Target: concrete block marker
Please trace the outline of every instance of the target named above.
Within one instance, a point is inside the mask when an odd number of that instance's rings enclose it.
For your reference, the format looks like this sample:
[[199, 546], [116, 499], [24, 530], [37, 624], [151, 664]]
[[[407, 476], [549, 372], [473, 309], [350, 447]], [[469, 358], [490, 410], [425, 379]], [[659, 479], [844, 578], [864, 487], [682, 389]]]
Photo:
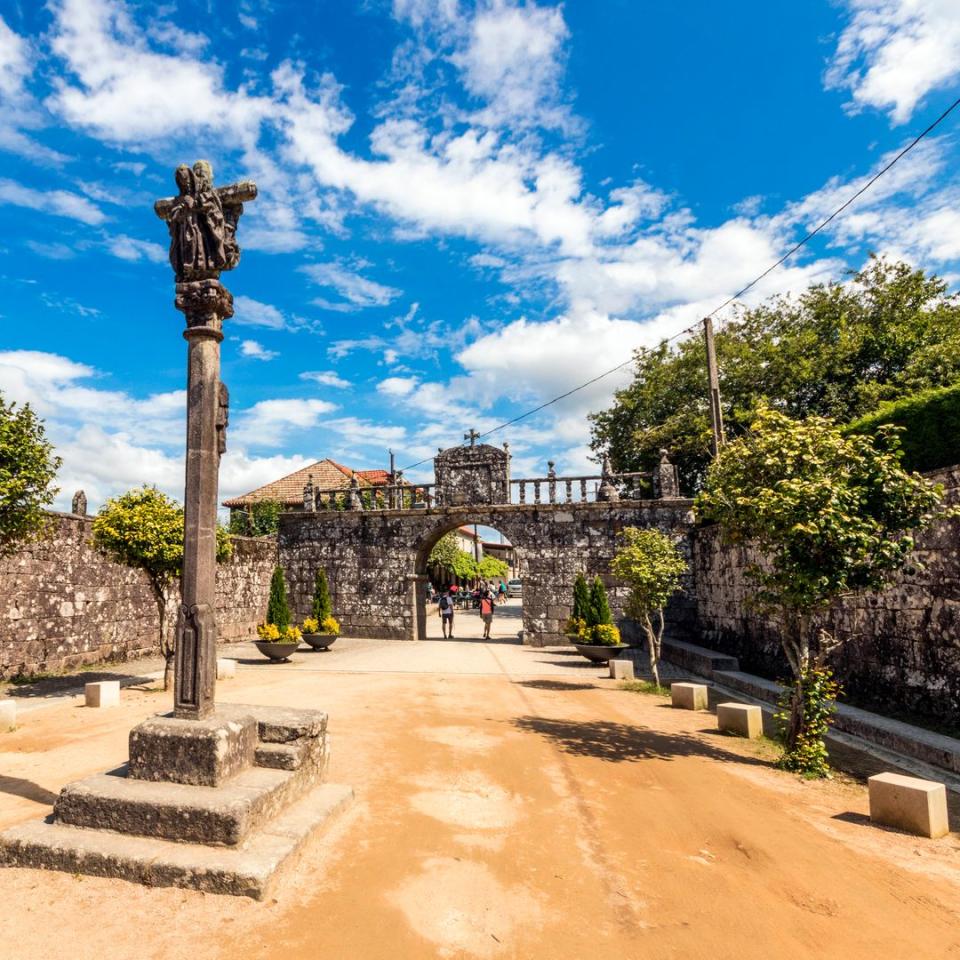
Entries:
[[228, 658], [221, 658], [217, 660], [217, 680], [231, 679], [236, 677], [236, 661]]
[[118, 706], [120, 702], [120, 681], [99, 681], [85, 684], [85, 701], [87, 707], [101, 708]]
[[671, 684], [671, 699], [672, 707], [691, 710], [708, 710], [708, 685], [685, 682], [676, 682]]
[[633, 662], [629, 660], [614, 659], [609, 661], [610, 677], [616, 679], [635, 679], [635, 671]]
[[892, 773], [883, 773], [868, 778], [871, 821], [933, 839], [945, 836], [949, 831], [946, 791], [945, 784]]
[[12, 700], [0, 700], [0, 732], [4, 732], [16, 725], [16, 703]]
[[729, 702], [717, 705], [718, 730], [753, 739], [761, 736], [763, 731], [762, 712], [759, 706]]

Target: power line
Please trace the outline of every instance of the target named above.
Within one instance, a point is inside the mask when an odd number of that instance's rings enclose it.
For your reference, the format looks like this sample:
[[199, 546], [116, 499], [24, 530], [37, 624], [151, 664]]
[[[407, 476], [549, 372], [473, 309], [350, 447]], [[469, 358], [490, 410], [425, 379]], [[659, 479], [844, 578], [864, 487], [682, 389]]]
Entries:
[[[773, 264], [717, 307], [706, 316], [711, 318], [739, 298], [785, 262], [819, 233], [832, 221], [863, 194], [952, 113], [960, 104], [959, 97], [952, 104], [860, 188], [808, 233]], [[483, 439], [529, 417], [566, 398], [590, 386], [635, 362], [633, 357], [570, 390], [528, 411], [500, 424], [481, 434], [474, 439]], [[660, 342], [666, 344], [695, 331], [700, 321]], [[428, 457], [402, 469], [409, 470], [428, 462], [432, 458]]]

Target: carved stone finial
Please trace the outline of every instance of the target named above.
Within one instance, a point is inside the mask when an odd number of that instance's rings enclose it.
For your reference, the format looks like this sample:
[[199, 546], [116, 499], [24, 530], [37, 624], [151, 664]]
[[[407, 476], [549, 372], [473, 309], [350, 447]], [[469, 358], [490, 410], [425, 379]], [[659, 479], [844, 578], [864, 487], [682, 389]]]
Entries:
[[72, 501], [71, 512], [76, 515], [83, 516], [87, 516], [87, 498], [84, 490], [78, 490], [74, 495]]
[[469, 432], [464, 434], [464, 440], [469, 440], [471, 446], [475, 446], [477, 439], [479, 439], [480, 435], [475, 429], [471, 428]]
[[548, 463], [548, 469], [547, 476], [552, 479], [556, 477], [555, 461], [550, 460]]
[[313, 475], [308, 473], [308, 478], [303, 490], [303, 500], [304, 510], [308, 512], [314, 512], [316, 509], [316, 503], [314, 490]]

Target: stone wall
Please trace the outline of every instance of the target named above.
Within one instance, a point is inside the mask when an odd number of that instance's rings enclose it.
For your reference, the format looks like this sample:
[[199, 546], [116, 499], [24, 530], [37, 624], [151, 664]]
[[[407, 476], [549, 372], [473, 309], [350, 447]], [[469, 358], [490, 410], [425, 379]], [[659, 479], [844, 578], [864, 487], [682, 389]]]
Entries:
[[[879, 709], [905, 710], [960, 721], [960, 519], [947, 520], [918, 536], [915, 564], [897, 576], [883, 592], [860, 594], [841, 600], [822, 618], [826, 629], [835, 635], [851, 638], [835, 657], [836, 669], [848, 694], [859, 703]], [[717, 527], [704, 527], [692, 535], [697, 614], [700, 643], [737, 656], [743, 668], [772, 677], [788, 675], [788, 668], [780, 650], [777, 623], [751, 612], [748, 604], [752, 591], [745, 567], [757, 558], [747, 548], [723, 546]], [[944, 485], [947, 502], [960, 504], [960, 466], [928, 474], [928, 478]]]
[[[0, 679], [23, 673], [72, 669], [83, 664], [157, 653], [160, 610], [145, 572], [115, 562], [91, 546], [92, 518], [52, 513], [53, 532], [51, 538], [31, 544], [9, 557], [0, 559]], [[250, 638], [265, 614], [270, 578], [276, 559], [276, 541], [236, 538], [233, 558], [217, 569], [217, 614], [220, 639], [228, 641]], [[179, 597], [174, 597], [166, 620], [172, 632]]]
[[[686, 534], [692, 520], [689, 500], [573, 504], [509, 504], [398, 511], [291, 513], [282, 516], [278, 547], [296, 616], [308, 614], [315, 571], [322, 565], [329, 579], [334, 611], [345, 635], [402, 639], [425, 637], [426, 558], [441, 535], [464, 524], [482, 524], [502, 531], [524, 559], [523, 641], [536, 646], [564, 641], [560, 628], [570, 613], [572, 584], [578, 572], [602, 576], [610, 588], [610, 604], [616, 618], [628, 632], [632, 626], [621, 619], [627, 591], [614, 585], [608, 567], [617, 547], [617, 533], [625, 526], [656, 527], [676, 537], [687, 550]], [[685, 592], [669, 611], [674, 635], [693, 624], [693, 601]]]

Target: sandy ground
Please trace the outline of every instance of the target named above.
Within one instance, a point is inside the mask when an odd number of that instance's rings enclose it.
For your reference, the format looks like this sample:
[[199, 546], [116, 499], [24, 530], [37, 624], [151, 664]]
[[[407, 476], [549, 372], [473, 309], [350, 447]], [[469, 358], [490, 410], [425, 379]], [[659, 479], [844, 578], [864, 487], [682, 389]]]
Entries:
[[[358, 799], [281, 874], [270, 899], [260, 903], [172, 889], [146, 889], [119, 881], [24, 870], [0, 870], [0, 954], [12, 958], [241, 958], [245, 960], [457, 958], [777, 958], [960, 958], [960, 836], [928, 841], [869, 826], [863, 785], [849, 780], [807, 784], [771, 768], [772, 747], [718, 735], [713, 716], [672, 710], [660, 698], [626, 692], [570, 652], [471, 642], [409, 644], [340, 640], [329, 654], [300, 653], [292, 664], [268, 665], [237, 647], [238, 677], [217, 688], [223, 701], [317, 707], [329, 710], [333, 752], [330, 780], [353, 785]], [[17, 731], [0, 734], [0, 827], [44, 815], [63, 783], [122, 762], [130, 726], [167, 705], [167, 695], [141, 687], [126, 689], [119, 709], [87, 711], [75, 697], [30, 709]]]

